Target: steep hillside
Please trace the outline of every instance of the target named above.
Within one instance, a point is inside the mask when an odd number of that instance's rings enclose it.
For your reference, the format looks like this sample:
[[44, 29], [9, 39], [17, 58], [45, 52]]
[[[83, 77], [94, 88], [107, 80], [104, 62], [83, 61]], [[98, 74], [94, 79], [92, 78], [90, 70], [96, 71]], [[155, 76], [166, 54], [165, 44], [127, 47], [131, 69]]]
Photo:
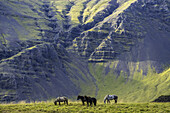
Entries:
[[79, 94], [83, 94], [97, 96], [98, 100], [108, 93], [117, 93], [120, 97], [122, 101], [131, 101], [142, 102], [152, 100], [161, 95], [169, 94], [169, 87], [170, 47], [170, 4], [169, 0], [0, 0], [0, 101], [39, 100], [43, 100], [53, 98], [57, 96], [64, 95], [69, 97], [73, 97]]
[[[90, 62], [98, 62], [113, 61], [118, 61], [117, 67], [116, 67], [118, 71], [122, 70], [128, 73], [129, 75], [133, 73], [133, 71], [138, 64], [139, 66], [139, 70], [143, 70], [146, 75], [148, 66], [154, 67], [158, 73], [163, 71], [162, 65], [170, 65], [170, 60], [168, 56], [170, 56], [170, 52], [168, 48], [170, 48], [170, 42], [169, 38], [170, 34], [169, 29], [170, 29], [169, 24], [169, 15], [170, 13], [168, 7], [169, 2], [160, 0], [156, 1], [145, 1], [129, 0], [125, 2], [120, 4], [119, 3], [109, 2], [103, 5], [108, 5], [113, 8], [114, 7], [109, 5], [119, 6], [111, 10], [108, 15], [105, 16], [101, 13], [107, 14], [105, 10], [110, 11], [106, 8], [100, 12], [99, 10], [99, 15], [103, 15], [103, 17], [96, 14], [95, 15], [97, 19], [95, 17], [91, 17], [92, 19], [89, 24], [96, 23], [92, 28], [81, 33], [82, 34], [73, 41], [73, 49], [77, 52], [82, 56], [87, 57]], [[132, 66], [128, 66], [132, 63], [135, 64]], [[102, 18], [99, 22], [98, 17]]]
[[93, 78], [89, 72], [85, 67], [87, 67], [86, 64], [79, 60], [79, 58], [75, 55], [67, 53], [63, 47], [59, 44], [53, 44], [47, 43], [45, 44], [41, 44], [28, 48], [9, 58], [1, 60], [0, 67], [0, 84], [1, 92], [0, 97], [1, 101], [11, 101], [28, 100], [26, 101], [35, 100], [43, 100], [57, 97], [63, 95], [70, 97], [77, 95], [81, 92], [89, 92], [95, 96], [95, 82]]
[[[162, 73], [158, 74], [153, 70], [150, 68], [146, 76], [143, 75], [142, 71], [135, 71], [133, 76], [131, 75], [132, 76], [125, 75], [123, 71], [121, 71], [119, 75], [116, 74], [115, 69], [104, 63], [100, 63], [96, 64], [93, 63], [89, 64], [90, 71], [95, 78], [98, 86], [98, 93], [97, 98], [101, 99], [102, 100], [106, 94], [114, 94], [119, 96], [119, 102], [150, 102], [162, 95], [169, 95], [170, 91], [170, 71], [167, 70]], [[109, 73], [108, 71], [109, 69]]]
[[65, 49], [62, 44], [62, 40], [58, 40], [58, 32], [60, 32], [60, 27], [57, 22], [60, 16], [57, 11], [53, 12], [57, 17], [50, 16], [50, 11], [53, 9], [52, 5], [49, 9], [50, 0], [49, 2], [38, 0], [37, 1], [27, 0], [20, 1], [10, 0], [7, 1], [1, 0], [0, 3], [1, 4], [0, 17], [1, 22], [0, 27], [0, 35], [1, 33], [0, 42], [0, 81], [0, 101], [13, 101], [28, 100], [26, 101], [35, 100], [43, 100], [57, 97], [63, 95], [70, 97], [77, 95], [81, 92], [89, 92], [89, 94], [95, 95], [95, 90], [96, 88], [94, 79], [89, 72], [87, 66], [87, 61], [82, 60], [79, 56], [69, 53]]

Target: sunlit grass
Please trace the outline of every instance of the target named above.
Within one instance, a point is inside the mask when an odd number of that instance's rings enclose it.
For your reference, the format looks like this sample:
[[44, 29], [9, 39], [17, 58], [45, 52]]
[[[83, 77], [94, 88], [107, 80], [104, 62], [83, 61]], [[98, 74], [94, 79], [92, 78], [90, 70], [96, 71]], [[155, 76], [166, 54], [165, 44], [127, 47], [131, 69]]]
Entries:
[[40, 113], [47, 112], [70, 112], [76, 112], [83, 113], [87, 112], [91, 113], [110, 112], [155, 112], [170, 112], [170, 103], [122, 103], [114, 104], [113, 102], [110, 104], [108, 104], [98, 103], [97, 106], [87, 107], [86, 105], [84, 106], [79, 102], [69, 102], [69, 105], [64, 105], [63, 103], [60, 105], [54, 105], [52, 100], [49, 102], [35, 102], [29, 103], [21, 102], [17, 104], [9, 103], [11, 104], [1, 104], [0, 107], [0, 112], [5, 113], [13, 113], [22, 112], [26, 113], [35, 112], [33, 113], [42, 112]]

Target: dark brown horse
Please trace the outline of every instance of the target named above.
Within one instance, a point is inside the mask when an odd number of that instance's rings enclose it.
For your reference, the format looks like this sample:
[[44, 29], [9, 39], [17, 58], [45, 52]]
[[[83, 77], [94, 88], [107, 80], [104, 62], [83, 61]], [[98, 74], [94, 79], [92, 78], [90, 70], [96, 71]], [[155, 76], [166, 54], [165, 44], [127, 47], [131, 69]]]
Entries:
[[88, 97], [90, 96], [86, 97], [88, 96], [84, 96], [87, 102], [87, 106], [89, 106], [89, 102], [91, 107], [93, 103], [95, 107], [97, 103], [97, 99], [93, 97]]
[[80, 94], [77, 98], [78, 101], [80, 98], [83, 104], [84, 105], [85, 105], [84, 102], [87, 102], [87, 106], [89, 106], [89, 103], [91, 107], [93, 102], [94, 106], [96, 106], [97, 102], [97, 99], [92, 97], [86, 96], [80, 96]]
[[56, 106], [58, 101], [60, 106], [60, 102], [64, 102], [65, 105], [65, 102], [68, 106], [68, 99], [65, 97], [57, 97], [55, 101], [54, 102], [54, 103]]
[[82, 96], [78, 95], [77, 100], [81, 99], [79, 100], [81, 100], [83, 105], [86, 105], [84, 103], [86, 100], [84, 96]]

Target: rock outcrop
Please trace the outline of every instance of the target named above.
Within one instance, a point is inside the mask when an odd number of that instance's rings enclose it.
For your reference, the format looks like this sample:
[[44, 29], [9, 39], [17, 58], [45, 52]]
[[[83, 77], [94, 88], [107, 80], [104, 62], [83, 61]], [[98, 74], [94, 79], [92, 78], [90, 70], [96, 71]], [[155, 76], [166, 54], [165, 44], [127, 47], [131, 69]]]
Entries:
[[170, 102], [170, 95], [163, 95], [159, 97], [152, 102]]

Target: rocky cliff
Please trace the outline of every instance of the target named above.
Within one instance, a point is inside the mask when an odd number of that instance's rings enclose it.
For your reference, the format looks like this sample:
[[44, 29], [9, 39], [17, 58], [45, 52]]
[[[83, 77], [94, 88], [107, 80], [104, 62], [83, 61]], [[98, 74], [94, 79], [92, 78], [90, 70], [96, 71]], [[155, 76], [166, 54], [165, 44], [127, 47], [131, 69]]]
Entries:
[[[0, 35], [1, 33], [0, 42], [0, 60], [1, 58], [0, 67], [0, 101], [16, 101], [25, 100], [29, 101], [34, 100], [44, 100], [64, 95], [70, 97], [77, 95], [81, 92], [81, 87], [86, 86], [85, 92], [89, 86], [96, 90], [94, 78], [91, 75], [87, 67], [87, 61], [85, 61], [78, 56], [74, 54], [66, 52], [64, 41], [59, 39], [59, 32], [63, 32], [65, 27], [63, 26], [68, 24], [58, 25], [63, 23], [58, 19], [67, 17], [62, 17], [56, 9], [52, 9], [56, 6], [50, 5], [51, 1], [43, 1], [39, 0], [35, 1], [29, 0], [18, 1], [14, 0], [1, 0], [0, 18], [1, 22], [0, 27]], [[95, 90], [90, 92], [95, 95]], [[63, 29], [59, 27], [62, 25]]]
[[[91, 24], [96, 22], [93, 27], [87, 27], [91, 29], [89, 29], [81, 33], [82, 34], [73, 41], [73, 49], [81, 55], [87, 57], [90, 62], [94, 62], [117, 61], [119, 62], [116, 68], [118, 71], [122, 70], [131, 74], [133, 74], [129, 72], [134, 72], [130, 68], [129, 63], [134, 63], [134, 68], [138, 62], [139, 66], [139, 70], [143, 70], [146, 75], [148, 66], [155, 68], [158, 73], [163, 72], [163, 65], [169, 65], [170, 61], [168, 57], [170, 54], [169, 47], [170, 49], [169, 40], [170, 33], [169, 31], [170, 27], [169, 26], [169, 2], [164, 0], [150, 1], [143, 1], [131, 0], [124, 2], [113, 2], [116, 0], [113, 0], [107, 3], [108, 6], [96, 14], [95, 15], [90, 22]], [[103, 4], [102, 3], [103, 7], [107, 4]], [[104, 11], [111, 11], [108, 13]], [[95, 18], [96, 16], [101, 18]], [[86, 22], [84, 26], [87, 26]]]
[[[99, 84], [107, 79], [106, 75], [110, 73], [112, 78], [123, 75], [126, 80], [122, 82], [125, 83], [130, 80], [139, 72], [143, 77], [152, 73], [160, 73], [169, 68], [170, 62], [170, 38], [169, 40], [170, 32], [170, 2], [167, 0], [0, 0], [0, 91], [0, 101], [39, 100], [43, 100], [53, 98], [57, 96], [63, 95], [71, 97], [80, 93], [84, 94], [88, 94], [100, 97], [100, 90], [105, 84]], [[98, 65], [102, 65], [104, 66], [98, 72]], [[113, 84], [108, 82], [108, 86]], [[165, 79], [162, 82], [166, 81], [170, 79]], [[169, 87], [170, 86], [166, 86], [165, 89]], [[155, 82], [158, 84], [161, 82]]]

